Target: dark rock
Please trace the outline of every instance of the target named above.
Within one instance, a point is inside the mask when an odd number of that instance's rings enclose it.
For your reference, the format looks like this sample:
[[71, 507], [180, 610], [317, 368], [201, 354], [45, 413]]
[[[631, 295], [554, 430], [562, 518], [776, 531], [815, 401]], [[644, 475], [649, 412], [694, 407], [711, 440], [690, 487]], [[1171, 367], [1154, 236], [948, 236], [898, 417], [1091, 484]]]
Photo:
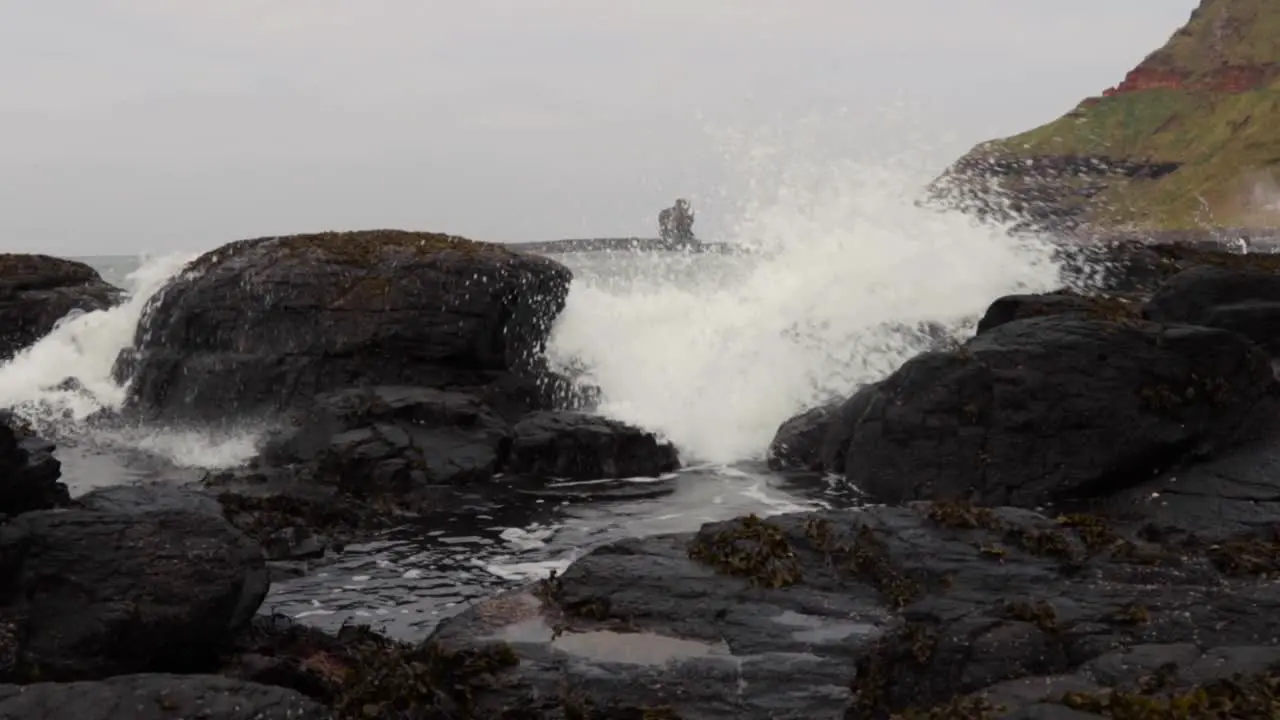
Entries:
[[74, 312], [86, 312], [106, 309], [119, 302], [122, 296], [121, 291], [103, 281], [96, 270], [80, 262], [36, 254], [0, 254], [0, 361], [6, 360], [49, 333], [60, 319]]
[[1274, 355], [1280, 353], [1280, 274], [1254, 269], [1236, 269], [1201, 265], [1184, 271], [1166, 281], [1143, 308], [1143, 317], [1156, 322], [1200, 325], [1233, 331], [1250, 339]]
[[215, 676], [140, 674], [119, 676], [96, 682], [51, 683], [45, 682], [21, 686], [0, 684], [0, 720], [193, 720], [333, 720], [332, 711], [291, 690]]
[[843, 402], [837, 402], [811, 409], [789, 419], [780, 426], [770, 444], [766, 458], [768, 467], [775, 471], [787, 469], [821, 471], [825, 468], [822, 459], [822, 446]]
[[434, 643], [413, 645], [389, 640], [362, 626], [346, 626], [333, 635], [297, 624], [283, 617], [257, 617], [249, 631], [238, 636], [234, 650], [222, 668], [222, 673], [239, 679], [294, 689], [333, 708], [338, 718], [418, 718], [425, 720], [498, 717], [472, 712], [472, 696], [493, 685], [495, 677], [517, 661], [509, 649], [499, 644], [484, 643], [464, 651], [449, 651]]
[[82, 509], [108, 513], [139, 514], [161, 511], [178, 511], [218, 518], [222, 517], [222, 508], [213, 496], [197, 489], [182, 487], [163, 482], [149, 484], [112, 486], [95, 489], [75, 499], [75, 504]]
[[774, 469], [790, 469], [834, 473], [844, 473], [846, 453], [855, 428], [873, 399], [879, 382], [860, 387], [848, 400], [829, 404], [801, 414], [783, 423], [771, 443], [768, 461]]
[[263, 465], [315, 464], [323, 467], [324, 472], [316, 473], [345, 493], [360, 496], [412, 494], [416, 487], [427, 485], [459, 485], [489, 480], [505, 460], [513, 432], [506, 422], [475, 397], [425, 388], [382, 386], [318, 395], [313, 406], [295, 421], [295, 426], [269, 442], [263, 452]]
[[[1269, 579], [1280, 566], [1280, 543], [1244, 535], [1218, 542], [1152, 539], [1138, 528], [1075, 514], [1052, 519], [1017, 508], [981, 508], [955, 503], [917, 503], [909, 506], [743, 518], [705, 525], [698, 533], [625, 540], [596, 549], [534, 590], [509, 593], [474, 606], [441, 626], [431, 640], [457, 652], [497, 639], [509, 643], [521, 661], [475, 697], [480, 714], [523, 706], [532, 717], [549, 717], [570, 704], [584, 717], [639, 717], [663, 707], [670, 717], [725, 718], [875, 718], [898, 712], [936, 712], [928, 717], [993, 717], [996, 703], [1016, 717], [1071, 717], [1070, 710], [1096, 713], [1105, 687], [1159, 703], [1159, 692], [1199, 688], [1215, 698], [1231, 693], [1219, 681], [1242, 672], [1241, 689], [1261, 681], [1280, 658], [1280, 648], [1267, 646], [1280, 628], [1280, 590]], [[1237, 707], [1254, 708], [1238, 690]], [[985, 703], [992, 715], [976, 712]]]
[[26, 512], [0, 529], [0, 620], [8, 634], [0, 678], [15, 682], [91, 680], [118, 674], [159, 671], [197, 672], [210, 666], [231, 634], [248, 623], [266, 595], [268, 579], [260, 547], [216, 517], [175, 511], [123, 514], [76, 510]]
[[1138, 317], [1141, 306], [1135, 302], [1114, 296], [1087, 296], [1068, 291], [1051, 293], [1004, 296], [993, 302], [979, 322], [975, 334], [987, 332], [999, 326], [1015, 320], [1037, 317], [1053, 316], [1112, 321], [1122, 321]]
[[918, 355], [881, 383], [853, 431], [845, 466], [847, 479], [879, 501], [970, 498], [983, 504], [1008, 504], [1032, 507], [1059, 500], [1110, 494], [1152, 479], [1159, 472], [1234, 445], [1252, 421], [1274, 416], [1276, 384], [1266, 354], [1238, 334], [1208, 328], [1135, 322], [1117, 323], [1044, 316], [1011, 322], [979, 335], [955, 352]]
[[521, 420], [514, 427], [515, 436], [505, 468], [508, 473], [541, 475], [574, 480], [612, 479], [631, 477], [654, 477], [679, 468], [677, 452], [669, 443], [659, 441], [654, 434], [620, 422], [596, 416], [567, 411], [549, 411], [532, 414]]
[[368, 385], [409, 385], [468, 392], [511, 417], [540, 406], [544, 395], [535, 372], [552, 323], [563, 307], [572, 274], [552, 260], [445, 235], [381, 230], [256, 239], [231, 243], [196, 260], [152, 300], [140, 322], [133, 349], [121, 355], [116, 374], [133, 378], [129, 405], [153, 416], [212, 419], [298, 407], [328, 389]]
[[15, 515], [34, 510], [48, 509], [69, 503], [69, 492], [65, 484], [60, 482], [61, 464], [53, 455], [55, 445], [37, 436], [18, 418], [10, 412], [0, 410], [0, 515]]

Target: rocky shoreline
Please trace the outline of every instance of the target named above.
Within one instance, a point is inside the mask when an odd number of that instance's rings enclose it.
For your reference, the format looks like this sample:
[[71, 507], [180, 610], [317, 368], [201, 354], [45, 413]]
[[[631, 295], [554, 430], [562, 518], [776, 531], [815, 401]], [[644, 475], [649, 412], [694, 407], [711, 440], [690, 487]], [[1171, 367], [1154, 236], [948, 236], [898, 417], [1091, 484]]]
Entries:
[[547, 369], [540, 355], [572, 275], [556, 262], [446, 236], [379, 231], [247, 240], [203, 257], [154, 299], [117, 371], [136, 378], [125, 414], [134, 417], [268, 417], [276, 426], [250, 467], [208, 476], [199, 487], [111, 487], [72, 498], [60, 482], [56, 448], [10, 414], [0, 416], [0, 718], [123, 720], [127, 718], [565, 718], [1273, 718], [1280, 686], [1280, 648], [1266, 608], [1280, 601], [1276, 434], [1280, 389], [1272, 364], [1280, 343], [1280, 255], [1240, 255], [1217, 246], [1112, 244], [1073, 249], [1062, 292], [995, 298], [974, 337], [926, 352], [851, 397], [784, 422], [769, 454], [775, 469], [843, 475], [869, 496], [865, 509], [735, 518], [689, 533], [624, 540], [596, 548], [557, 576], [476, 604], [418, 643], [400, 643], [354, 625], [332, 634], [262, 613], [262, 599], [287, 562], [317, 560], [477, 488], [577, 479], [659, 476], [680, 466], [675, 449], [650, 433], [588, 413], [591, 393]]

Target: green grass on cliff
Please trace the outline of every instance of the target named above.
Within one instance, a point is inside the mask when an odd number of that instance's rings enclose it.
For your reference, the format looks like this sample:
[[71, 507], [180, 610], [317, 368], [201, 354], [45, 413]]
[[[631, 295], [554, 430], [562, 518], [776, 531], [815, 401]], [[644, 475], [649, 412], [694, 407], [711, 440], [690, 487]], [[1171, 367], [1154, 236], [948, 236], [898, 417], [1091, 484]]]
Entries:
[[1166, 45], [1149, 56], [1142, 66], [1158, 70], [1180, 70], [1194, 76], [1211, 71], [1223, 65], [1248, 66], [1271, 64], [1280, 61], [1280, 4], [1273, 0], [1204, 0], [1186, 25], [1175, 33]]
[[1155, 180], [1114, 179], [1105, 193], [1096, 199], [1094, 219], [1101, 223], [1166, 228], [1183, 228], [1211, 224], [1274, 225], [1280, 215], [1250, 203], [1251, 191], [1260, 183], [1280, 181], [1280, 99], [1280, 80], [1263, 89], [1237, 94], [1161, 89], [1128, 93], [1087, 102], [1060, 119], [1017, 136], [980, 145], [974, 152], [998, 156], [1100, 156], [1122, 160], [1181, 163], [1178, 171]]
[[[1096, 180], [1056, 179], [1050, 189], [1061, 187], [1064, 206], [1087, 204], [1087, 219], [1099, 225], [1173, 229], [1213, 226], [1280, 226], [1280, 79], [1243, 94], [1203, 89], [1223, 67], [1250, 69], [1260, 77], [1280, 77], [1280, 0], [1204, 0], [1185, 26], [1142, 62], [1140, 70], [1182, 74], [1191, 89], [1149, 89], [1090, 99], [1057, 120], [1015, 136], [978, 145], [969, 156], [1007, 158], [1089, 156], [1125, 161], [1179, 163], [1179, 170], [1156, 179], [1106, 178], [1103, 192], [1087, 199], [1070, 195], [1072, 189]], [[1005, 187], [1015, 191], [1035, 185], [1035, 178], [1006, 178]]]

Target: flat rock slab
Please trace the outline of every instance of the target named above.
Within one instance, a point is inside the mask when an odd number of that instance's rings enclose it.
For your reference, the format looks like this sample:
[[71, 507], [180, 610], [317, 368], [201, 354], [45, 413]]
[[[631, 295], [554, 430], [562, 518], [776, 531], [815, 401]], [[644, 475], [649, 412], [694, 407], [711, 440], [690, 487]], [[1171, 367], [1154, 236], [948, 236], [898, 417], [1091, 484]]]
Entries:
[[1260, 645], [1280, 632], [1280, 587], [1269, 579], [1280, 567], [1280, 546], [1265, 538], [1239, 536], [1208, 543], [1183, 535], [1157, 536], [1138, 526], [1111, 525], [1090, 516], [1048, 518], [1023, 508], [985, 509], [954, 503], [916, 503], [907, 507], [802, 513], [708, 524], [697, 533], [627, 540], [599, 548], [543, 584], [481, 603], [443, 624], [432, 639], [450, 648], [477, 648], [496, 641], [509, 642], [522, 661], [480, 696], [481, 709], [519, 706], [548, 715], [567, 702], [602, 716], [662, 708], [686, 718], [866, 718], [985, 696], [1019, 717], [1072, 717], [1067, 691], [1099, 692], [1108, 687], [1142, 694], [1152, 672], [1164, 673], [1171, 689], [1205, 686], [1236, 673], [1266, 673], [1280, 651]]
[[292, 690], [214, 676], [145, 674], [120, 676], [97, 682], [39, 683], [24, 686], [0, 685], [0, 720], [333, 720], [334, 716], [328, 709]]

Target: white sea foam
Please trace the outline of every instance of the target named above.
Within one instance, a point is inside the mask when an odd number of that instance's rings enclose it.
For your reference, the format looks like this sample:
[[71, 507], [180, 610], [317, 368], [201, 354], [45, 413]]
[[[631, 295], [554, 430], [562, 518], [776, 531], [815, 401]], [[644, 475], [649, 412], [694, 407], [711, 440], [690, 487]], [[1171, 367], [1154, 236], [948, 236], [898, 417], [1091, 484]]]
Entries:
[[565, 255], [577, 274], [566, 308], [556, 327], [550, 351], [554, 362], [585, 366], [588, 380], [602, 387], [604, 413], [665, 433], [691, 458], [720, 463], [760, 457], [780, 422], [800, 410], [848, 392], [858, 384], [884, 376], [922, 348], [922, 339], [900, 328], [932, 320], [956, 327], [972, 321], [996, 296], [1019, 290], [1043, 290], [1055, 285], [1058, 271], [1045, 241], [1011, 237], [1001, 228], [981, 225], [970, 217], [918, 207], [922, 188], [938, 168], [912, 162], [910, 154], [891, 159], [856, 152], [836, 153], [818, 143], [747, 139], [737, 133], [731, 150], [739, 159], [740, 210], [731, 232], [714, 237], [753, 250], [750, 257], [654, 253], [631, 264]]

